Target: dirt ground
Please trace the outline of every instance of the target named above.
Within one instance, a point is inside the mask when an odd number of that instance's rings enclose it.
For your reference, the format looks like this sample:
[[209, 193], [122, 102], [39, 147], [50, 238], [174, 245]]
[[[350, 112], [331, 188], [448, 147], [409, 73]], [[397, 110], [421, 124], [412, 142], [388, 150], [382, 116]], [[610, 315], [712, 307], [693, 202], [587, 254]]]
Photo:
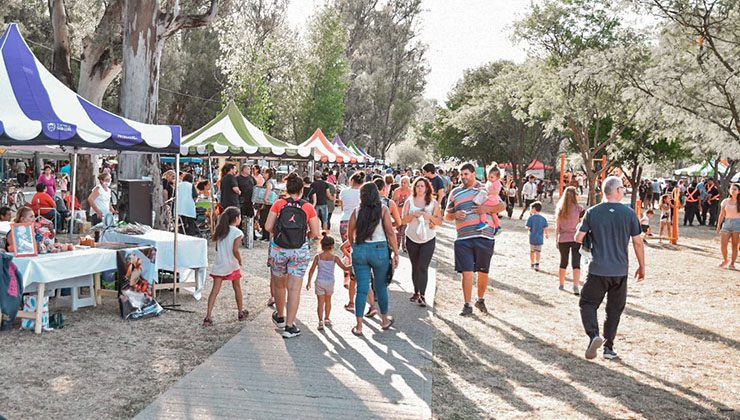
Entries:
[[[644, 283], [632, 283], [615, 347], [621, 358], [617, 361], [583, 359], [587, 339], [581, 327], [576, 296], [557, 290], [557, 252], [554, 245], [544, 247], [541, 273], [529, 269], [527, 240], [522, 221], [503, 219], [504, 231], [497, 241], [487, 302], [492, 314], [463, 318], [458, 315], [462, 305], [459, 276], [455, 274], [452, 251], [455, 230], [448, 226], [441, 227], [436, 249], [437, 286], [435, 312], [433, 415], [439, 419], [458, 418], [738, 418], [740, 359], [739, 353], [740, 273], [717, 268], [718, 239], [708, 228], [682, 228], [680, 246], [659, 245], [653, 239], [647, 247], [647, 278]], [[16, 331], [0, 335], [1, 415], [11, 419], [51, 417], [90, 418], [130, 418], [225, 343], [246, 324], [237, 322], [232, 289], [223, 288], [216, 306], [213, 329], [200, 328], [208, 293], [197, 303], [185, 292], [178, 297], [182, 308], [195, 313], [167, 312], [156, 318], [133, 322], [121, 322], [114, 299], [105, 299], [102, 306], [71, 312], [68, 307], [53, 303], [50, 311], [67, 314], [65, 329], [40, 335]], [[265, 243], [257, 243], [254, 250], [243, 250], [245, 291], [251, 320], [263, 309], [269, 293]], [[166, 292], [159, 295], [160, 303], [170, 303], [173, 295]], [[544, 215], [552, 222], [552, 207], [547, 205]]]
[[[657, 240], [649, 240], [646, 249], [647, 278], [643, 283], [630, 282], [627, 302], [614, 348], [621, 358], [612, 362], [604, 359], [585, 360], [584, 353], [588, 340], [581, 325], [577, 298], [571, 293], [572, 284], [569, 270], [565, 292], [557, 290], [559, 256], [552, 238], [544, 245], [541, 272], [534, 272], [529, 265], [527, 234], [516, 208], [514, 220], [502, 220], [505, 229], [497, 240], [487, 300], [490, 315], [483, 315], [476, 310], [474, 318], [459, 317], [463, 302], [459, 278], [454, 272], [454, 260], [451, 248], [454, 232], [449, 226], [442, 229], [436, 254], [437, 282], [435, 314], [433, 413], [438, 418], [740, 418], [740, 345], [738, 338], [740, 331], [740, 272], [717, 268], [719, 242], [714, 231], [706, 227], [681, 228], [679, 246], [659, 245]], [[552, 205], [543, 212], [553, 227]], [[602, 308], [598, 314], [603, 328], [604, 313]], [[632, 272], [637, 261], [631, 256]]]
[[[166, 311], [156, 318], [125, 322], [121, 320], [116, 299], [104, 298], [101, 306], [84, 308], [72, 313], [68, 306], [50, 302], [50, 313], [61, 312], [67, 317], [64, 329], [37, 335], [27, 331], [15, 331], [0, 334], [0, 382], [5, 390], [0, 395], [0, 415], [10, 419], [35, 418], [131, 418], [179, 379], [205, 360], [249, 322], [238, 322], [233, 290], [227, 285], [222, 287], [214, 311], [214, 327], [205, 329], [200, 326], [206, 310], [210, 280], [203, 298], [196, 302], [188, 292], [178, 294], [179, 308], [193, 313]], [[257, 241], [253, 250], [242, 249], [243, 268], [242, 284], [250, 320], [267, 308], [265, 304], [269, 295], [269, 279], [266, 265], [267, 245]], [[172, 303], [172, 292], [165, 291], [158, 294], [157, 299], [162, 305]], [[215, 248], [211, 244], [209, 251], [211, 260]]]

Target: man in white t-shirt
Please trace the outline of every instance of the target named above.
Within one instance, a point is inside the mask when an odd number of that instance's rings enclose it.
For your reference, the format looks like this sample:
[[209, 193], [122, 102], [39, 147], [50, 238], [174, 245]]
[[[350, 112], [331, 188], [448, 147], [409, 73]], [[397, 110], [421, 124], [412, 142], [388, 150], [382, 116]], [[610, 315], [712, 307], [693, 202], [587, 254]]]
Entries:
[[535, 175], [530, 175], [527, 183], [525, 183], [522, 189], [522, 197], [524, 201], [524, 207], [520, 215], [519, 220], [523, 219], [525, 212], [529, 210], [531, 204], [537, 200], [537, 186], [535, 182]]

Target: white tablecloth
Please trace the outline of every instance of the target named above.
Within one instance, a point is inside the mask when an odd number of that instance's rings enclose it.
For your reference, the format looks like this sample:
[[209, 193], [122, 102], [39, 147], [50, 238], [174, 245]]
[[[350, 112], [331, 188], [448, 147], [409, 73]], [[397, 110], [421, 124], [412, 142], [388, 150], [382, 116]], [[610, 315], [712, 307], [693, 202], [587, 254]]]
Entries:
[[[167, 270], [172, 271], [174, 267], [174, 233], [154, 229], [142, 235], [131, 235], [119, 233], [108, 229], [103, 235], [100, 241], [109, 242], [118, 242], [154, 246], [157, 252], [155, 265], [158, 270]], [[192, 269], [197, 269], [199, 279], [198, 283], [200, 287], [195, 291], [194, 296], [199, 300], [205, 281], [206, 269], [208, 265], [207, 248], [207, 243], [206, 239], [179, 234], [178, 239], [178, 271], [181, 276], [179, 281], [183, 282], [187, 281]]]
[[91, 248], [59, 253], [39, 255], [34, 257], [15, 257], [13, 261], [21, 274], [23, 282], [25, 288], [34, 283], [48, 283], [90, 275], [104, 271], [117, 269], [116, 250]]

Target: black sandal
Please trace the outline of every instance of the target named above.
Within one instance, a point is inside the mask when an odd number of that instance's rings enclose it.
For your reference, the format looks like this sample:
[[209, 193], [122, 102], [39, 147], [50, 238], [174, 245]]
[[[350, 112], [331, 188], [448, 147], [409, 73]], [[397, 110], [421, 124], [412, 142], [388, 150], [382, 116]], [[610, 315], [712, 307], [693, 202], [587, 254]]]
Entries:
[[209, 327], [213, 326], [213, 322], [210, 318], [206, 317], [207, 318], [204, 318], [202, 325], [204, 327]]
[[358, 331], [357, 332], [356, 327], [352, 327], [351, 331], [353, 335], [360, 337], [364, 336], [362, 335], [364, 334], [360, 331]]
[[391, 328], [391, 327], [394, 323], [394, 318], [389, 318], [389, 322], [387, 326], [381, 326], [382, 330], [387, 330]]

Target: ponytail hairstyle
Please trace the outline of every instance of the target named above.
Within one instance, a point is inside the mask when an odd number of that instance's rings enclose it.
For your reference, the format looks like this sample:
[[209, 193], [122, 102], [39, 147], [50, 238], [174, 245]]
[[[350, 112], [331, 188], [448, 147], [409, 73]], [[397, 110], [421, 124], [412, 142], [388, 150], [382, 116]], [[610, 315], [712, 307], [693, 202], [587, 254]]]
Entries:
[[239, 209], [233, 206], [229, 206], [222, 212], [218, 219], [217, 225], [216, 225], [212, 239], [216, 242], [216, 247], [218, 247], [218, 242], [222, 239], [227, 237], [231, 226], [237, 219], [241, 217], [241, 213]]
[[372, 236], [373, 232], [381, 221], [382, 215], [382, 206], [378, 189], [375, 183], [371, 182], [366, 182], [360, 189], [360, 204], [356, 212], [356, 243], [363, 243]]
[[304, 180], [300, 178], [298, 174], [292, 171], [286, 178], [286, 189], [287, 193], [292, 195], [297, 194], [301, 194], [304, 187]]
[[350, 179], [353, 185], [362, 185], [365, 179], [365, 173], [362, 171], [356, 171], [351, 177]]
[[333, 237], [326, 232], [322, 232], [322, 238], [320, 242], [321, 247], [322, 251], [333, 251], [335, 246], [335, 241]]

